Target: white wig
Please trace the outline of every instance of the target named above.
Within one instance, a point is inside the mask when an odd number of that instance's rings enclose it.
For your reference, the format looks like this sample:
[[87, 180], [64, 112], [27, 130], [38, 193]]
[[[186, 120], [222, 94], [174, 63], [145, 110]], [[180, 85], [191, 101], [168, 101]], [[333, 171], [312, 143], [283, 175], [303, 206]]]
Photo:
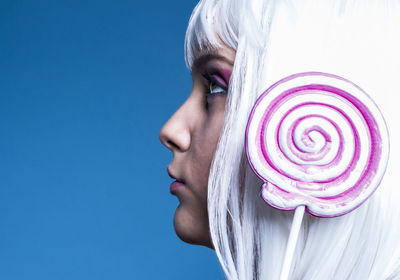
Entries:
[[273, 83], [291, 74], [312, 71], [326, 72], [341, 76], [357, 84], [369, 94], [381, 110], [386, 120], [390, 136], [391, 152], [387, 170], [380, 187], [367, 202], [349, 214], [334, 218], [317, 218], [306, 214], [304, 219], [290, 274], [291, 279], [400, 279], [400, 185], [397, 174], [400, 170], [400, 74], [400, 2], [387, 0], [325, 0], [201, 0], [193, 11], [187, 31], [185, 43], [185, 55], [187, 66], [191, 69], [194, 59], [203, 52], [221, 47], [220, 41], [237, 52], [227, 97], [225, 120], [210, 172], [208, 187], [208, 208], [211, 238], [222, 267], [228, 279], [278, 279], [283, 260], [293, 215], [293, 211], [280, 211], [268, 206], [259, 196], [261, 182], [249, 167], [245, 154], [245, 129], [250, 111], [257, 97]]

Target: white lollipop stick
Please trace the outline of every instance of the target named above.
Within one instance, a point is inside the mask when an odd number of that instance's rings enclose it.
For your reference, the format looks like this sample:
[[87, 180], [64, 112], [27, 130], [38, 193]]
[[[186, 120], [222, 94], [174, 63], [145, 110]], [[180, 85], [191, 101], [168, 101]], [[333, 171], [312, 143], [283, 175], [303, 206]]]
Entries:
[[290, 270], [293, 257], [295, 250], [300, 229], [305, 210], [305, 206], [298, 206], [295, 211], [295, 212], [292, 223], [289, 237], [287, 245], [286, 250], [285, 256], [281, 272], [280, 280], [287, 280], [289, 275]]
[[295, 211], [281, 273], [280, 280], [288, 280], [292, 261], [303, 216], [305, 211], [317, 217], [335, 217], [347, 214], [357, 208], [370, 197], [379, 185], [385, 172], [389, 153], [389, 138], [384, 119], [375, 103], [361, 88], [348, 80], [332, 74], [318, 72], [297, 73], [279, 81], [266, 90], [257, 100], [250, 114], [246, 129], [246, 152], [251, 168], [264, 183], [261, 188], [260, 195], [265, 202], [278, 209]]

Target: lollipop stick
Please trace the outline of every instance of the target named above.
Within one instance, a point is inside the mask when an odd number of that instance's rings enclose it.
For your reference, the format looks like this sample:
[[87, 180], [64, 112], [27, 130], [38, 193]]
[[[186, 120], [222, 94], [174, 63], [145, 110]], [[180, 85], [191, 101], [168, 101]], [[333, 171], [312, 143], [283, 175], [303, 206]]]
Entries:
[[293, 257], [296, 246], [297, 241], [301, 225], [305, 210], [305, 206], [298, 206], [295, 211], [291, 227], [289, 238], [286, 249], [285, 257], [281, 272], [280, 280], [287, 280], [290, 270]]

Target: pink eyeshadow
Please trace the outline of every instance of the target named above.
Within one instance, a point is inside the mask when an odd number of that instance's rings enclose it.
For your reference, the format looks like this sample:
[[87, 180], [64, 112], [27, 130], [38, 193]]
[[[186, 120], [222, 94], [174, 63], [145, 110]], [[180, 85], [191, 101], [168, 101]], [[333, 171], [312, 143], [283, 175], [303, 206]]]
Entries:
[[[226, 69], [220, 69], [218, 70], [224, 79], [224, 84], [228, 85], [230, 80], [231, 75], [231, 71]], [[223, 82], [218, 78], [217, 76], [218, 81]]]

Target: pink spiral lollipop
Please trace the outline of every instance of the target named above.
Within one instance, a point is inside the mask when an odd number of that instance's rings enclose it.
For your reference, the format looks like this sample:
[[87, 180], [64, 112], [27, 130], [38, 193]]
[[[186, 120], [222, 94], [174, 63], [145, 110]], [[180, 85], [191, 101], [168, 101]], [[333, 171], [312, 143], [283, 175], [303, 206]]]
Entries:
[[353, 210], [369, 198], [378, 186], [385, 171], [389, 152], [388, 134], [384, 120], [378, 108], [362, 89], [349, 81], [337, 76], [323, 73], [310, 72], [293, 75], [274, 84], [259, 97], [251, 112], [246, 129], [246, 150], [249, 162], [253, 170], [265, 183], [262, 187], [261, 194], [264, 200], [273, 207], [284, 210], [292, 210], [303, 204], [310, 214], [321, 217], [331, 217], [343, 215]]

